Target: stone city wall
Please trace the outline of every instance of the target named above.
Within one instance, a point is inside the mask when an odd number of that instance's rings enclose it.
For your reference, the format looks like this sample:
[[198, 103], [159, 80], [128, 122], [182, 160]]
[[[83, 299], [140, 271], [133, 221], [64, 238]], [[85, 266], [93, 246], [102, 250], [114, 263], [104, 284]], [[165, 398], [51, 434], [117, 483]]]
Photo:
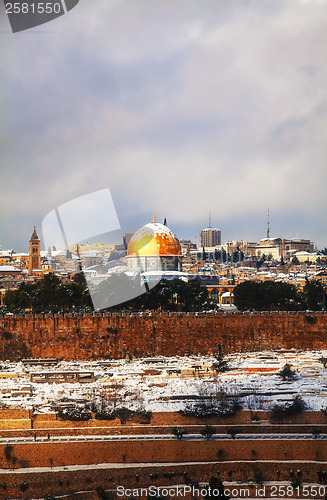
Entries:
[[[0, 444], [0, 469], [13, 469], [12, 457], [16, 457], [15, 462], [15, 467], [20, 468], [62, 466], [120, 463], [166, 463], [202, 461], [210, 462], [220, 460], [224, 461], [245, 460], [303, 461], [309, 462], [313, 461], [326, 462], [327, 452], [325, 441], [318, 439], [302, 440], [282, 439], [266, 439], [263, 447], [261, 439], [256, 439], [200, 440], [183, 440], [169, 439], [139, 440], [74, 441], [70, 440], [58, 442], [49, 441], [35, 442], [17, 443], [8, 445]], [[9, 445], [11, 449], [9, 458], [6, 449]]]
[[[123, 498], [118, 496], [116, 488], [120, 485], [126, 488], [142, 488], [153, 486], [185, 485], [192, 481], [207, 481], [213, 475], [219, 476], [224, 482], [225, 487], [242, 488], [241, 498], [269, 498], [278, 496], [270, 494], [270, 486], [265, 484], [259, 487], [258, 478], [286, 481], [285, 485], [290, 485], [290, 472], [300, 470], [303, 483], [309, 483], [311, 487], [317, 483], [318, 472], [324, 468], [325, 464], [320, 462], [310, 463], [299, 461], [295, 463], [289, 462], [262, 462], [258, 460], [249, 462], [234, 462], [216, 461], [211, 463], [181, 464], [148, 464], [141, 466], [134, 464], [109, 465], [99, 466], [91, 470], [83, 469], [70, 470], [46, 469], [41, 472], [31, 469], [27, 472], [21, 469], [15, 471], [5, 470], [0, 476], [0, 498], [13, 498], [18, 499], [43, 498], [47, 495], [73, 495], [69, 498], [85, 500], [101, 498], [99, 493], [92, 495], [87, 493], [99, 489], [112, 491], [108, 494], [110, 499]], [[315, 491], [321, 489], [322, 495], [311, 495], [306, 492], [305, 497], [316, 500], [325, 498], [327, 487], [321, 483], [316, 486]], [[244, 484], [230, 483], [230, 481], [244, 481], [244, 479], [258, 484]], [[293, 495], [288, 491], [287, 498], [299, 498], [298, 493], [295, 489]], [[144, 493], [136, 498], [148, 499], [148, 495]], [[261, 492], [260, 496], [254, 493], [257, 489]], [[248, 496], [248, 488], [253, 493]], [[192, 495], [184, 498], [194, 498]], [[78, 496], [77, 491], [82, 492]]]
[[91, 360], [103, 358], [113, 358], [155, 356], [163, 355], [168, 356], [212, 353], [220, 342], [225, 352], [256, 351], [266, 349], [288, 349], [313, 350], [326, 349], [327, 342], [327, 314], [322, 312], [314, 313], [301, 312], [297, 313], [282, 312], [264, 313], [188, 313], [96, 314], [74, 315], [70, 314], [58, 315], [0, 315], [0, 359], [15, 361], [25, 357], [43, 358], [52, 357], [68, 360]]
[[[316, 483], [319, 477], [319, 471], [325, 471], [326, 450], [324, 443], [318, 440], [308, 442], [287, 440], [267, 440], [263, 448], [261, 440], [197, 441], [181, 441], [176, 440], [167, 441], [99, 442], [74, 442], [60, 443], [16, 444], [12, 447], [11, 456], [15, 457], [15, 473], [12, 460], [7, 460], [4, 445], [0, 446], [1, 467], [0, 472], [0, 497], [11, 498], [44, 498], [45, 493], [62, 494], [77, 491], [94, 489], [98, 487], [113, 489], [119, 485], [127, 487], [136, 487], [153, 485], [186, 484], [188, 479], [202, 481], [207, 480], [212, 474], [219, 475], [223, 481], [258, 481], [259, 476], [265, 480], [290, 481], [293, 474], [300, 470], [302, 481], [306, 483]], [[76, 463], [94, 463], [93, 468], [76, 467]], [[41, 473], [34, 469], [24, 469], [31, 466], [45, 466]], [[69, 471], [69, 463], [74, 465], [73, 470]], [[62, 470], [63, 465], [68, 470]]]

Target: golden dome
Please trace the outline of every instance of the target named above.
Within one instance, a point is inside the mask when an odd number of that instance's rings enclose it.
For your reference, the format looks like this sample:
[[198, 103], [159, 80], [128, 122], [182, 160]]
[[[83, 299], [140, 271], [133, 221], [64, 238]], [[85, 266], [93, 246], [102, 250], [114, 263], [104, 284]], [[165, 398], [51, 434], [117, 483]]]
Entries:
[[162, 224], [156, 222], [152, 222], [142, 227], [134, 233], [128, 245], [127, 254], [128, 257], [137, 256], [177, 256], [181, 255], [181, 247], [178, 239], [168, 227]]

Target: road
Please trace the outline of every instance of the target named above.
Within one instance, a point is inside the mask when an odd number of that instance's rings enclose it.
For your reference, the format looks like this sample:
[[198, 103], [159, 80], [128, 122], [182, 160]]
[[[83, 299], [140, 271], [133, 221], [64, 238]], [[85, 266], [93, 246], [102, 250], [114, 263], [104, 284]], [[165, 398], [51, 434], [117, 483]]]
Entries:
[[[32, 437], [22, 437], [0, 438], [0, 444], [5, 444], [42, 443], [71, 442], [80, 441], [125, 441], [148, 440], [177, 440], [176, 436], [169, 434], [163, 434], [157, 435], [153, 434], [139, 435], [123, 435], [119, 436], [113, 435], [90, 435], [68, 436], [54, 436], [49, 439], [46, 437], [38, 437], [36, 433], [36, 440]], [[259, 440], [275, 439], [280, 440], [284, 439], [289, 440], [327, 440], [327, 434], [320, 434], [315, 438], [312, 433], [304, 434], [243, 434], [239, 433], [233, 438], [227, 434], [214, 434], [210, 439], [211, 441], [218, 440], [237, 440], [250, 439]], [[191, 440], [202, 441], [207, 439], [199, 434], [185, 434], [181, 440], [185, 441]]]

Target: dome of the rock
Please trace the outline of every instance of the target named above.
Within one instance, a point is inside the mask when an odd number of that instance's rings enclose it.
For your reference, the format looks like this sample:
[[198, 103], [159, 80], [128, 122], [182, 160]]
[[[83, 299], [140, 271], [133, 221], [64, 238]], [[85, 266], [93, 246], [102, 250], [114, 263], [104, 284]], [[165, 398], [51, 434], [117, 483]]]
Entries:
[[136, 231], [132, 237], [128, 245], [127, 252], [128, 268], [131, 270], [145, 271], [182, 270], [181, 261], [181, 247], [178, 239], [175, 235], [166, 225], [154, 221], [145, 225]]
[[134, 233], [129, 243], [127, 251], [127, 256], [177, 256], [181, 255], [181, 247], [178, 239], [168, 227], [162, 224], [156, 222], [152, 222], [142, 227]]

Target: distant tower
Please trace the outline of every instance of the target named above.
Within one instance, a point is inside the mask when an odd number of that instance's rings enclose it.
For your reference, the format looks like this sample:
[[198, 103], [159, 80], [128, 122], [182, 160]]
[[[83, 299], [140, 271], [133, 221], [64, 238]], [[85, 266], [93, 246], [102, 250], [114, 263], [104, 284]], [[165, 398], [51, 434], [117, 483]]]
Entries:
[[201, 243], [201, 247], [213, 247], [221, 245], [221, 230], [217, 228], [213, 228], [212, 226], [211, 215], [211, 210], [209, 210], [208, 228], [203, 228], [200, 233]]
[[41, 267], [40, 245], [40, 240], [36, 231], [36, 229], [34, 225], [34, 229], [31, 237], [29, 241], [29, 261], [28, 270], [29, 274], [33, 274], [33, 270], [42, 268]]
[[269, 209], [268, 207], [267, 223], [267, 231], [266, 235], [268, 235], [265, 237], [270, 238], [270, 216]]
[[201, 240], [201, 247], [212, 247], [221, 245], [221, 233], [220, 229], [214, 228], [205, 228], [200, 231]]

